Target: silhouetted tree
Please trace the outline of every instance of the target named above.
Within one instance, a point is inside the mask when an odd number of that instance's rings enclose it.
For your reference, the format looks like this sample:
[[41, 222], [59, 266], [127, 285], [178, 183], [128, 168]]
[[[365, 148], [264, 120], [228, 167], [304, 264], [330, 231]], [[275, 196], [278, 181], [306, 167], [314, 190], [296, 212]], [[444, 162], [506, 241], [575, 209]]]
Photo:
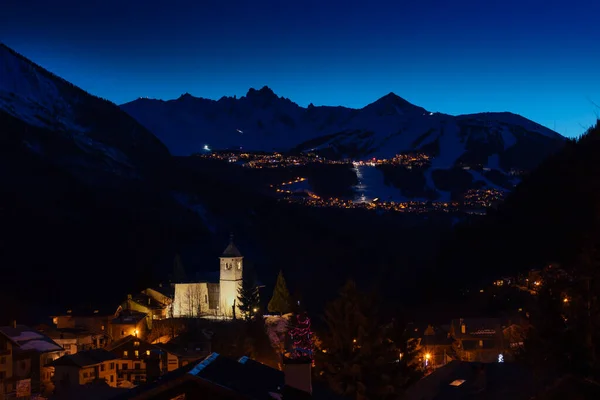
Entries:
[[291, 297], [287, 287], [285, 279], [281, 270], [278, 275], [272, 298], [271, 299], [268, 305], [268, 311], [274, 313], [285, 314], [291, 312]]
[[173, 271], [172, 280], [174, 283], [178, 283], [185, 282], [187, 278], [184, 267], [179, 254], [176, 254], [174, 260]]
[[238, 290], [237, 304], [240, 310], [244, 313], [244, 318], [249, 321], [258, 311], [260, 307], [260, 302], [259, 291], [253, 274], [244, 272], [244, 277], [243, 275], [242, 286]]
[[402, 393], [402, 389], [414, 379], [418, 377], [414, 369], [408, 366], [406, 356], [400, 360], [399, 354], [405, 349], [405, 342], [398, 333], [400, 327], [393, 321], [385, 321], [379, 313], [378, 297], [373, 293], [364, 293], [358, 290], [354, 281], [348, 281], [341, 290], [338, 297], [327, 305], [325, 309], [324, 321], [327, 327], [319, 336], [321, 340], [321, 351], [317, 353], [317, 363], [318, 375], [325, 379], [334, 391], [350, 398], [365, 399], [397, 399]]

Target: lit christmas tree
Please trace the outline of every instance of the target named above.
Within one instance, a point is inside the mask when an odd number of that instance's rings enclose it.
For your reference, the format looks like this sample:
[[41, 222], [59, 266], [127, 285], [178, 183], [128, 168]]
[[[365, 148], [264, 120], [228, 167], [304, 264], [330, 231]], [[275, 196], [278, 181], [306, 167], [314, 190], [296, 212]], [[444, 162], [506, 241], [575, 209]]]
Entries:
[[291, 327], [288, 332], [291, 342], [291, 349], [289, 355], [289, 359], [306, 359], [312, 362], [314, 361], [313, 354], [313, 343], [310, 319], [306, 313], [303, 313], [296, 316], [296, 322], [295, 326]]

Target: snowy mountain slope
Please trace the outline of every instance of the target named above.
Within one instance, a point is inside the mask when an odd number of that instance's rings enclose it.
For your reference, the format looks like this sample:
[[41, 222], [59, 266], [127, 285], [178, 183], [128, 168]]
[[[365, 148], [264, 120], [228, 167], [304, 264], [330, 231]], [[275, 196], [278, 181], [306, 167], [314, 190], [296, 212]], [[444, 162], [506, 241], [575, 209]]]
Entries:
[[206, 145], [213, 149], [242, 148], [249, 150], [285, 150], [308, 147], [331, 148], [338, 156], [370, 157], [389, 157], [403, 151], [416, 150], [441, 140], [442, 158], [446, 163], [456, 161], [469, 150], [465, 147], [469, 141], [496, 145], [501, 143], [505, 150], [518, 144], [513, 131], [539, 136], [550, 142], [561, 142], [565, 139], [559, 134], [517, 115], [509, 113], [488, 113], [454, 116], [431, 112], [412, 104], [392, 93], [361, 109], [323, 106], [303, 108], [288, 100], [277, 96], [268, 86], [258, 90], [250, 89], [245, 97], [239, 98], [224, 97], [217, 101], [194, 97], [186, 94], [175, 100], [166, 101], [147, 99], [139, 99], [120, 106], [165, 142], [173, 154], [186, 155], [200, 151]]
[[[270, 151], [315, 151], [328, 158], [349, 158], [355, 160], [376, 159], [389, 159], [400, 153], [421, 152], [431, 156], [431, 164], [426, 170], [410, 171], [420, 177], [395, 176], [398, 171], [386, 170], [385, 182], [396, 181], [393, 191], [403, 191], [392, 195], [386, 191], [385, 198], [445, 198], [451, 186], [442, 191], [435, 177], [453, 180], [473, 179], [473, 188], [495, 188], [487, 177], [456, 171], [465, 168], [477, 168], [503, 182], [506, 191], [512, 188], [514, 181], [509, 172], [531, 170], [550, 154], [562, 147], [565, 137], [523, 117], [507, 112], [472, 114], [455, 116], [432, 112], [408, 102], [392, 92], [361, 109], [310, 105], [305, 109], [287, 99], [279, 97], [267, 86], [259, 90], [252, 89], [242, 98], [224, 97], [217, 101], [199, 98], [186, 94], [175, 100], [168, 101], [141, 99], [120, 106], [163, 141], [174, 155], [187, 155], [201, 151], [206, 146], [211, 149], [236, 149]], [[383, 170], [369, 175], [379, 182], [374, 186], [381, 187]], [[402, 190], [407, 178], [412, 183], [411, 196]], [[450, 174], [435, 172], [452, 170]]]
[[[24, 128], [21, 134], [24, 143], [39, 154], [52, 159], [56, 162], [74, 167], [85, 167], [132, 178], [139, 177], [139, 170], [169, 157], [168, 151], [161, 142], [148, 131], [114, 104], [91, 95], [47, 71], [4, 45], [0, 44], [0, 112], [5, 114], [4, 119], [12, 117], [24, 125], [43, 129], [41, 130]], [[33, 137], [32, 132], [43, 132], [49, 133], [41, 136]], [[64, 142], [61, 146], [56, 145], [58, 141]]]

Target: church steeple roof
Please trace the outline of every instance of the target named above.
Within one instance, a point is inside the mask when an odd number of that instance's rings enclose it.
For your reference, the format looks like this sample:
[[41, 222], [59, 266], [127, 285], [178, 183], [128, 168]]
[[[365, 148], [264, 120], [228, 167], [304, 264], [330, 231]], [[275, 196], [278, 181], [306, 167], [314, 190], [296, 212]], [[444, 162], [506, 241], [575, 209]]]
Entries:
[[233, 234], [230, 234], [230, 240], [229, 244], [226, 248], [221, 256], [222, 257], [242, 257], [241, 253], [235, 245], [233, 241]]

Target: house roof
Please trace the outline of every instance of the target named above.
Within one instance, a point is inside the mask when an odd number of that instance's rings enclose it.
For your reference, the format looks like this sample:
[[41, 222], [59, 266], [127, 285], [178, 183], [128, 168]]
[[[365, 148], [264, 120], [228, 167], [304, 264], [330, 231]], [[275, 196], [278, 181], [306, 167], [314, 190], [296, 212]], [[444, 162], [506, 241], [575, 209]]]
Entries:
[[[475, 318], [473, 319], [456, 319], [452, 320], [452, 325], [458, 327], [453, 334], [458, 337], [469, 336], [493, 336], [502, 332], [502, 326], [500, 318]], [[466, 328], [466, 333], [462, 334], [460, 327], [461, 322], [465, 324]]]
[[112, 319], [112, 324], [136, 324], [147, 316], [147, 314], [130, 310], [123, 310], [116, 318]]
[[159, 310], [165, 308], [166, 305], [161, 303], [152, 297], [144, 293], [140, 292], [132, 296], [131, 300], [143, 306], [153, 310]]
[[233, 242], [233, 238], [231, 238], [231, 240], [229, 244], [226, 248], [221, 256], [222, 257], [243, 257], [241, 253], [238, 249]]
[[436, 400], [483, 399], [494, 400], [499, 399], [523, 400], [531, 398], [534, 389], [531, 371], [523, 366], [515, 363], [490, 363], [486, 364], [456, 361], [452, 361], [447, 365], [436, 370], [407, 389], [405, 399], [410, 400]]
[[50, 338], [42, 333], [24, 325], [16, 325], [16, 327], [4, 326], [0, 328], [0, 334], [2, 334], [22, 351], [35, 351], [41, 353], [63, 351], [64, 349]]
[[65, 310], [65, 313], [58, 313], [52, 316], [65, 316], [88, 317], [105, 317], [115, 315], [116, 310], [113, 306], [107, 307], [87, 307], [77, 307]]
[[59, 358], [51, 363], [52, 366], [76, 366], [80, 368], [98, 364], [106, 361], [115, 360], [119, 358], [110, 352], [104, 349], [91, 349], [93, 350], [80, 351], [72, 355], [66, 355]]
[[114, 341], [109, 345], [105, 348], [109, 351], [112, 351], [125, 344], [131, 341], [131, 340], [144, 341], [132, 335], [129, 335], [116, 341]]
[[[240, 398], [256, 400], [273, 400], [275, 393], [283, 394], [283, 398], [291, 400], [301, 400], [315, 398], [309, 394], [285, 385], [283, 372], [277, 370], [245, 357], [236, 360], [224, 357], [216, 353], [213, 353], [201, 361], [192, 363], [160, 377], [157, 381], [131, 389], [128, 393], [118, 399], [137, 398], [154, 398], [158, 397], [163, 398], [165, 393], [176, 395], [175, 387], [182, 388], [195, 382], [199, 385], [207, 385], [224, 390], [228, 394], [222, 398]], [[336, 396], [329, 396], [328, 392], [322, 399], [331, 400], [341, 398]]]
[[40, 329], [40, 332], [42, 332], [49, 337], [53, 339], [72, 339], [83, 338], [98, 335], [97, 333], [90, 332], [89, 330], [80, 328], [51, 328], [49, 329]]

